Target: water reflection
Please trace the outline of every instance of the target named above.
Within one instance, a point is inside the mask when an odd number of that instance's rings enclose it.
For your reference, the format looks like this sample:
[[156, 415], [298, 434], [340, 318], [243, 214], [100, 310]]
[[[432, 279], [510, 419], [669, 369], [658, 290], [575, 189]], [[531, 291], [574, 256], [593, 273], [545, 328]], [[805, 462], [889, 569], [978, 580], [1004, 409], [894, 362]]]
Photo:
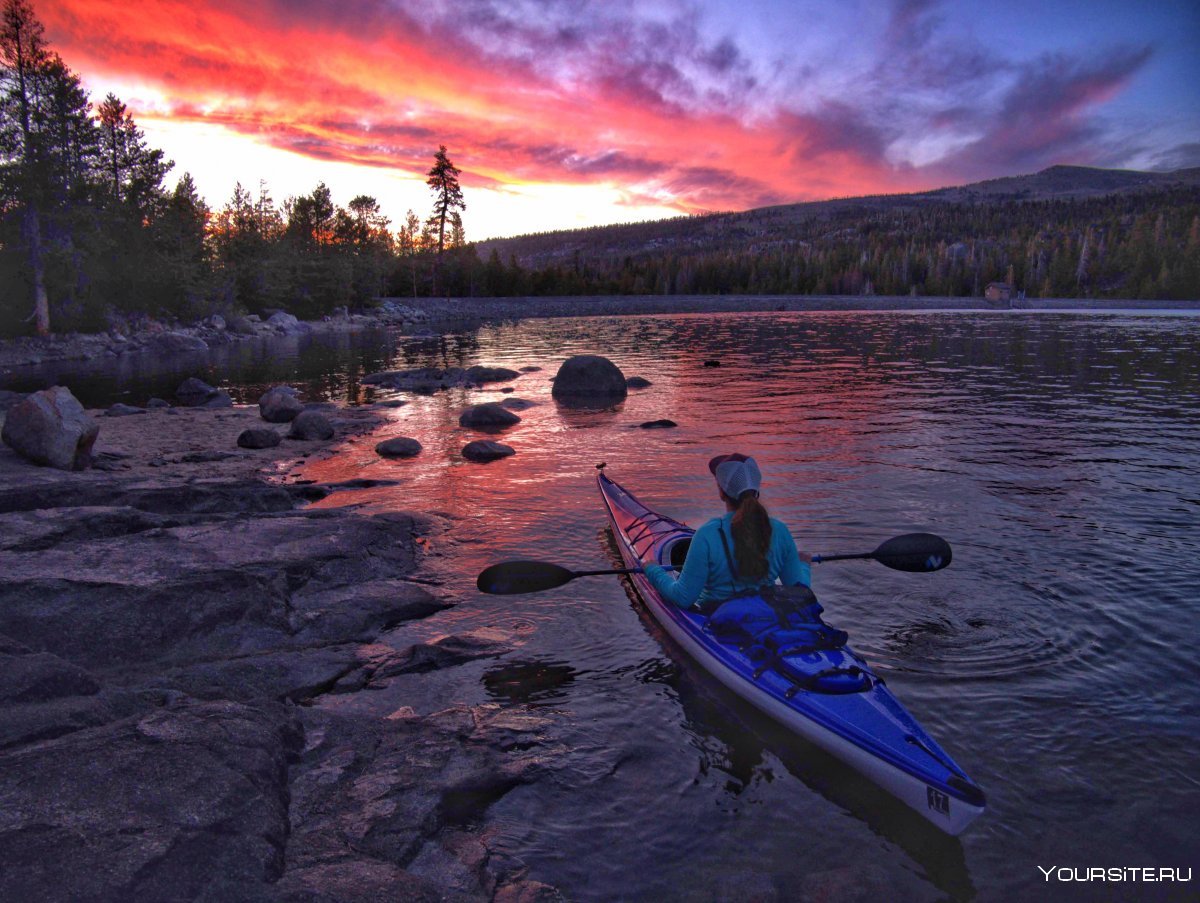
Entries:
[[[322, 482], [379, 481], [334, 493], [321, 503], [446, 514], [454, 530], [431, 539], [428, 562], [458, 606], [430, 621], [429, 631], [452, 632], [516, 620], [532, 628], [520, 658], [476, 692], [555, 705], [569, 715], [556, 779], [516, 791], [494, 806], [509, 850], [577, 899], [712, 897], [731, 879], [766, 882], [785, 899], [819, 876], [872, 874], [882, 896], [1023, 898], [1039, 892], [1037, 861], [1187, 863], [1198, 853], [1188, 826], [1199, 809], [1200, 737], [1200, 614], [1194, 605], [1200, 562], [1200, 316], [882, 313], [697, 315], [495, 324], [460, 336], [356, 338], [289, 359], [248, 360], [242, 398], [273, 382], [301, 382], [309, 397], [378, 401], [360, 382], [367, 371], [427, 366], [541, 367], [511, 381], [515, 396], [532, 403], [502, 437], [518, 454], [485, 466], [462, 460], [461, 447], [484, 434], [457, 425], [464, 407], [509, 398], [498, 387], [398, 396], [378, 434], [349, 442], [335, 458], [309, 463], [301, 476]], [[654, 507], [695, 525], [721, 511], [705, 462], [715, 451], [753, 451], [764, 469], [764, 501], [809, 551], [827, 554], [868, 551], [892, 535], [921, 530], [944, 535], [956, 549], [953, 567], [931, 575], [898, 574], [868, 562], [829, 563], [814, 570], [815, 587], [831, 622], [845, 629], [907, 707], [988, 792], [992, 806], [958, 845], [942, 843], [838, 765], [778, 734], [738, 703], [724, 701], [635, 615], [619, 583], [606, 577], [575, 581], [558, 591], [498, 601], [474, 592], [475, 574], [505, 558], [538, 558], [582, 569], [610, 562], [593, 474], [597, 463]], [[569, 355], [598, 352], [654, 384], [599, 414], [568, 411], [552, 402], [549, 377]], [[376, 441], [410, 435], [425, 447], [418, 458], [389, 462], [373, 453]], [[127, 371], [119, 384], [137, 399], [154, 393]], [[639, 423], [667, 418], [680, 424], [673, 430], [638, 430]]]

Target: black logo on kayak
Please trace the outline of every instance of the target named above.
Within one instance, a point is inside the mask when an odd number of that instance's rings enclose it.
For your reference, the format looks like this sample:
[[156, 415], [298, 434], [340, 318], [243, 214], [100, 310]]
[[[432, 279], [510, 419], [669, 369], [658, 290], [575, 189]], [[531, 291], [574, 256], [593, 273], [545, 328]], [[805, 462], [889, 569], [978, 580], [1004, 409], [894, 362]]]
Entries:
[[927, 787], [927, 798], [928, 808], [934, 811], [944, 814], [949, 814], [949, 796], [931, 787]]

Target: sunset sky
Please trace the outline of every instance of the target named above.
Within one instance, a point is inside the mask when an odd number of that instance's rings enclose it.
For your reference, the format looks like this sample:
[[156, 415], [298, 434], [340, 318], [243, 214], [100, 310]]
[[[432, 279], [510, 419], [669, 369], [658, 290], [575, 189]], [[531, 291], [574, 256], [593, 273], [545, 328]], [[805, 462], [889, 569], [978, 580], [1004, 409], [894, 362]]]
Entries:
[[1056, 163], [1168, 170], [1200, 163], [1200, 5], [1190, 0], [1018, 0], [1011, 2], [716, 0], [32, 0], [49, 42], [82, 77], [96, 102], [111, 90], [127, 103], [150, 141], [176, 163], [168, 182], [189, 170], [211, 205], [221, 207], [238, 181], [255, 191], [263, 179], [277, 202], [326, 182], [343, 206], [356, 194], [375, 195], [395, 225], [410, 207], [424, 218], [431, 207], [424, 176], [440, 143], [462, 170], [468, 239], [868, 193], [908, 191], [1035, 171]]

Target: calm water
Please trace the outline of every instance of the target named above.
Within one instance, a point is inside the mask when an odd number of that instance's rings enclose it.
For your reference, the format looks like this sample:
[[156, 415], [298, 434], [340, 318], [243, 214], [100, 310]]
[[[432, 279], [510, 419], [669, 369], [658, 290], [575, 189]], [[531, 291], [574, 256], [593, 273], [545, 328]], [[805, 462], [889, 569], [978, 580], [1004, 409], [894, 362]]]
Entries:
[[[430, 560], [458, 607], [387, 638], [396, 646], [450, 632], [487, 628], [518, 645], [515, 653], [328, 702], [384, 715], [409, 702], [410, 681], [439, 682], [444, 702], [526, 704], [544, 716], [545, 776], [504, 796], [488, 813], [493, 845], [527, 862], [532, 875], [582, 900], [749, 899], [1184, 899], [1200, 885], [1047, 885], [1036, 866], [1200, 868], [1200, 671], [1200, 316], [976, 313], [673, 316], [519, 322], [420, 342], [376, 336], [246, 363], [235, 375], [250, 396], [267, 382], [288, 378], [335, 399], [366, 400], [357, 377], [384, 364], [542, 366], [512, 382], [516, 396], [536, 403], [502, 438], [519, 454], [485, 466], [464, 463], [457, 453], [475, 434], [457, 426], [457, 413], [469, 403], [504, 398], [498, 388], [410, 398], [385, 427], [304, 474], [320, 481], [366, 476], [401, 481], [393, 488], [335, 496], [330, 502], [445, 513], [455, 518], [452, 533], [434, 543]], [[537, 596], [486, 597], [473, 590], [477, 571], [504, 558], [537, 557], [584, 569], [616, 563], [593, 480], [596, 462], [652, 506], [696, 525], [721, 510], [704, 463], [717, 451], [755, 453], [765, 473], [764, 500], [812, 553], [866, 552], [891, 535], [920, 529], [942, 534], [955, 546], [953, 567], [933, 575], [904, 575], [864, 562], [816, 565], [813, 579], [829, 622], [843, 627], [911, 711], [988, 793], [990, 809], [960, 840], [945, 838], [840, 765], [771, 726], [690, 666], [642, 614], [615, 578], [592, 578]], [[579, 414], [551, 401], [549, 378], [566, 355], [596, 350], [654, 383], [613, 410]], [[426, 451], [412, 461], [383, 462], [371, 448], [389, 434], [417, 437]], [[134, 399], [154, 392], [128, 375], [110, 385]], [[638, 423], [665, 417], [679, 422], [674, 430], [638, 430]]]

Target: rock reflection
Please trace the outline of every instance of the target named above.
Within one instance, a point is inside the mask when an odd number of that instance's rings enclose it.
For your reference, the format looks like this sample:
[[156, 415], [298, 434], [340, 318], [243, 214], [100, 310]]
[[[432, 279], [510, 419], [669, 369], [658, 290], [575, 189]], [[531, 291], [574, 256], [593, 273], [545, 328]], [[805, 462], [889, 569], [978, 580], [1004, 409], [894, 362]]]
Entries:
[[486, 672], [482, 678], [486, 691], [492, 698], [516, 704], [528, 704], [563, 698], [567, 695], [567, 688], [574, 683], [577, 671], [564, 662], [531, 660], [525, 661], [518, 660], [507, 662]]

